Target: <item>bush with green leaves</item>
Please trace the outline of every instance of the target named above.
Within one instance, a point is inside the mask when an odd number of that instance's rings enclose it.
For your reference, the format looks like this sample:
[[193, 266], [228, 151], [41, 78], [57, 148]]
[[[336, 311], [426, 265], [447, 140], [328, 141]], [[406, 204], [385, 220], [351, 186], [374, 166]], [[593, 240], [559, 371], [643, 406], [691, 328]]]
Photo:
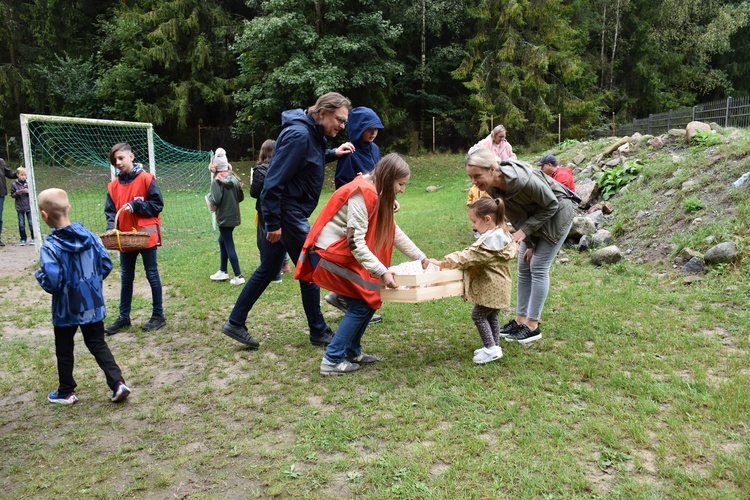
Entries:
[[692, 138], [691, 146], [700, 147], [709, 147], [720, 143], [721, 139], [717, 132], [713, 130], [707, 131], [702, 130], [698, 130]]
[[696, 212], [704, 208], [702, 201], [696, 196], [691, 196], [685, 199], [684, 199], [682, 203], [682, 207], [685, 212], [690, 213]]
[[602, 199], [607, 200], [617, 193], [628, 184], [637, 178], [643, 166], [637, 161], [629, 161], [624, 164], [599, 173], [597, 179], [597, 183]]

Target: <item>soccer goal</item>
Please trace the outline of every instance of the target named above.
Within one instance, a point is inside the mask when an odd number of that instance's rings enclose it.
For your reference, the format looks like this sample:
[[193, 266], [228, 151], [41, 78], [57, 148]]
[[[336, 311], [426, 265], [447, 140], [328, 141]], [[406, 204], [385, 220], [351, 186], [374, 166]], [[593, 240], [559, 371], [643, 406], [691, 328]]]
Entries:
[[131, 145], [137, 163], [156, 176], [165, 204], [162, 216], [164, 237], [182, 232], [211, 231], [211, 219], [205, 206], [204, 196], [210, 188], [211, 177], [207, 167], [213, 153], [179, 148], [162, 140], [154, 131], [152, 124], [133, 122], [21, 114], [21, 123], [24, 160], [30, 187], [34, 233], [43, 236], [50, 230], [38, 221], [37, 194], [46, 188], [62, 188], [68, 192], [72, 206], [71, 220], [81, 222], [96, 234], [106, 229], [104, 210], [108, 183], [117, 173], [109, 161], [109, 151], [115, 143], [126, 142]]

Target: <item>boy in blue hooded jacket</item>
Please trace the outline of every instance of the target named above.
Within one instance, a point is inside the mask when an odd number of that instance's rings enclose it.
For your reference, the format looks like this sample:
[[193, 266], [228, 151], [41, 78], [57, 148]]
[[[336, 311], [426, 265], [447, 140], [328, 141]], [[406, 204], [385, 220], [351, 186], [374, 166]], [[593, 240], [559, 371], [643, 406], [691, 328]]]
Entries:
[[109, 386], [113, 393], [111, 399], [114, 403], [124, 401], [131, 392], [123, 380], [121, 371], [106, 343], [103, 320], [106, 315], [103, 293], [103, 281], [112, 270], [112, 262], [98, 237], [89, 231], [81, 223], [71, 223], [69, 219], [70, 206], [66, 191], [54, 188], [41, 191], [38, 200], [41, 217], [52, 230], [41, 248], [40, 268], [34, 275], [43, 289], [52, 295], [52, 315], [59, 382], [58, 390], [50, 393], [47, 398], [51, 403], [72, 404], [78, 400], [74, 392], [76, 383], [73, 377], [74, 357], [74, 335], [80, 326], [86, 346], [104, 372]]
[[364, 174], [372, 171], [381, 157], [380, 148], [373, 142], [379, 133], [384, 127], [378, 115], [371, 109], [367, 107], [357, 107], [352, 109], [349, 115], [347, 126], [350, 140], [355, 145], [355, 151], [351, 154], [338, 158], [334, 181], [336, 189], [351, 181], [360, 173]]
[[[334, 180], [336, 189], [350, 182], [359, 174], [365, 174], [373, 171], [375, 166], [381, 158], [380, 148], [374, 143], [379, 131], [385, 127], [378, 115], [371, 109], [367, 107], [356, 107], [351, 110], [347, 124], [349, 137], [355, 148], [354, 152], [338, 159]], [[323, 299], [330, 304], [346, 314], [347, 303], [335, 293], [330, 292]], [[375, 313], [369, 323], [374, 324], [382, 321], [381, 315]]]

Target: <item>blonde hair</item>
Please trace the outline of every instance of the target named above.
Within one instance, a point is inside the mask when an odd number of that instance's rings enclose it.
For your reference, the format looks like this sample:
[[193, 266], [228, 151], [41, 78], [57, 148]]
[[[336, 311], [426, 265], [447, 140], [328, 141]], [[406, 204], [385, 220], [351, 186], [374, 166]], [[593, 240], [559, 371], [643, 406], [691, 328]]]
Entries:
[[466, 156], [465, 162], [465, 166], [472, 166], [489, 170], [490, 169], [498, 170], [498, 162], [499, 158], [496, 155], [487, 149], [483, 148], [479, 148]]
[[394, 186], [396, 180], [411, 176], [410, 168], [405, 160], [395, 153], [390, 153], [381, 159], [374, 168], [373, 173], [378, 198], [377, 219], [378, 223], [375, 232], [375, 245], [376, 249], [388, 248], [393, 245], [394, 231], [394, 204], [396, 197]]
[[340, 94], [335, 92], [330, 92], [319, 97], [314, 105], [308, 108], [308, 114], [315, 114], [322, 110], [333, 112], [342, 107], [345, 107], [349, 110], [351, 110], [351, 102], [347, 98]]
[[263, 165], [267, 164], [270, 160], [275, 148], [275, 140], [271, 139], [266, 139], [262, 144], [260, 148], [257, 163], [259, 165]]
[[63, 190], [58, 188], [50, 188], [42, 191], [38, 196], [38, 205], [40, 210], [45, 212], [51, 221], [58, 221], [67, 216], [70, 210], [70, 205], [67, 193]]
[[501, 132], [505, 132], [507, 135], [507, 131], [506, 128], [502, 125], [498, 125], [493, 129], [491, 133], [492, 137], [494, 137], [501, 133]]
[[23, 167], [18, 167], [16, 170], [17, 174], [22, 174], [26, 175], [26, 169]]

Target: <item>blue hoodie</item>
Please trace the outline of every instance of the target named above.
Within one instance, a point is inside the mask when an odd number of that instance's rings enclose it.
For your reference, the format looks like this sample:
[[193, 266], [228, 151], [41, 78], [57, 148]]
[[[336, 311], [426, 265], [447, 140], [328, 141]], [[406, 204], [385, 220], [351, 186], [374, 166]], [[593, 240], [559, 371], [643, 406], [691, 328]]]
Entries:
[[65, 227], [53, 229], [47, 237], [41, 249], [41, 267], [34, 275], [43, 289], [52, 295], [52, 322], [54, 326], [61, 327], [94, 323], [103, 320], [106, 315], [103, 293], [103, 281], [112, 270], [112, 261], [98, 237], [89, 231], [80, 223], [73, 223]]
[[260, 196], [261, 208], [268, 232], [280, 230], [282, 214], [290, 212], [302, 213], [308, 219], [317, 206], [323, 185], [325, 164], [335, 159], [335, 149], [326, 149], [327, 141], [322, 126], [316, 124], [312, 117], [301, 109], [295, 109], [282, 112], [282, 130], [276, 141], [274, 152], [269, 164], [263, 189]]
[[365, 107], [356, 107], [350, 111], [347, 126], [349, 138], [356, 148], [354, 153], [342, 157], [338, 160], [335, 175], [335, 185], [337, 189], [351, 181], [360, 173], [367, 173], [372, 171], [381, 157], [380, 148], [373, 142], [366, 142], [361, 140], [362, 135], [368, 128], [376, 128], [382, 131], [384, 127], [379, 117], [372, 109]]

